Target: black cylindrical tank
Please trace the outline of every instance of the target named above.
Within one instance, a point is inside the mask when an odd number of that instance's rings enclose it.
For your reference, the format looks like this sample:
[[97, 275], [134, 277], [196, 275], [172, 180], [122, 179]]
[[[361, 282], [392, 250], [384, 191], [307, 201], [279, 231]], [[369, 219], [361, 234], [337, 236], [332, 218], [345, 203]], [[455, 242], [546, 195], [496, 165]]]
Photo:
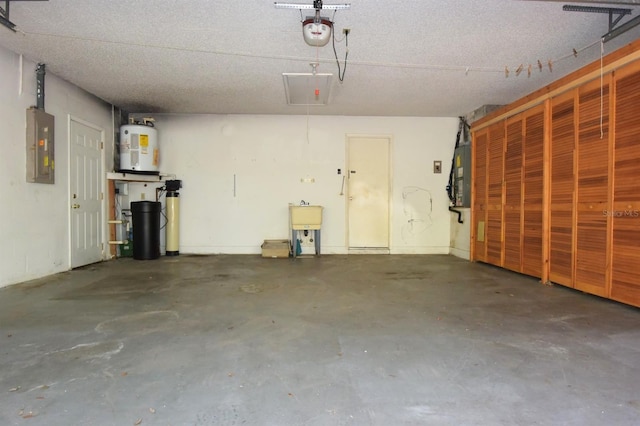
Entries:
[[160, 224], [161, 202], [139, 201], [131, 203], [133, 234], [133, 258], [139, 260], [148, 260], [160, 258]]

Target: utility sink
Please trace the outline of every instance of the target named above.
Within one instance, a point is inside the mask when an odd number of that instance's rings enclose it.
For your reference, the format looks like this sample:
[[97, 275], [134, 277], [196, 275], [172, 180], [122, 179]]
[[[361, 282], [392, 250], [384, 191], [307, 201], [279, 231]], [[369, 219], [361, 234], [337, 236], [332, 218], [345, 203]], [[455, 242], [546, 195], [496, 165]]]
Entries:
[[322, 220], [322, 213], [323, 207], [318, 205], [290, 205], [289, 208], [291, 227], [294, 230], [318, 230], [321, 228]]

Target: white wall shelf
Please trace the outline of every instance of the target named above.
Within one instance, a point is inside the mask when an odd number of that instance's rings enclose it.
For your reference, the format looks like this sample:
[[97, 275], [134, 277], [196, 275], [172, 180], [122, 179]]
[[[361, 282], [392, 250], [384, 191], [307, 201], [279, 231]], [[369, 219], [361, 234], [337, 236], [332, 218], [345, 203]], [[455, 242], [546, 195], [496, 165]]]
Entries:
[[169, 177], [174, 176], [168, 174], [152, 175], [132, 173], [114, 172], [107, 172], [107, 179], [110, 180], [132, 181], [141, 182], [163, 182]]

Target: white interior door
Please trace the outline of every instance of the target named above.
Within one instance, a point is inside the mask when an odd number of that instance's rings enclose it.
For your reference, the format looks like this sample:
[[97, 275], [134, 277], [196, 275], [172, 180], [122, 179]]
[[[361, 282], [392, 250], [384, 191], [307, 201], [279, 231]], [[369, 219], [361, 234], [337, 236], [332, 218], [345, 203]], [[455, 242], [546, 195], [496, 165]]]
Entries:
[[348, 243], [349, 249], [384, 249], [389, 250], [390, 186], [390, 139], [386, 137], [349, 137], [347, 141], [348, 171]]
[[74, 268], [101, 261], [103, 257], [102, 182], [102, 131], [71, 119], [70, 124], [70, 200], [71, 234], [71, 267]]

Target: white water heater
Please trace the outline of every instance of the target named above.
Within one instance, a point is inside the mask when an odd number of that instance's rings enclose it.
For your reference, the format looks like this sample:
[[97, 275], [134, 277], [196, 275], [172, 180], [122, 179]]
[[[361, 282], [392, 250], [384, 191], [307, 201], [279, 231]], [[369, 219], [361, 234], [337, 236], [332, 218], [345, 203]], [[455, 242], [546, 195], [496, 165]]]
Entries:
[[144, 174], [159, 174], [159, 155], [157, 131], [152, 125], [142, 124], [130, 124], [121, 126], [120, 131], [120, 171], [125, 172]]

